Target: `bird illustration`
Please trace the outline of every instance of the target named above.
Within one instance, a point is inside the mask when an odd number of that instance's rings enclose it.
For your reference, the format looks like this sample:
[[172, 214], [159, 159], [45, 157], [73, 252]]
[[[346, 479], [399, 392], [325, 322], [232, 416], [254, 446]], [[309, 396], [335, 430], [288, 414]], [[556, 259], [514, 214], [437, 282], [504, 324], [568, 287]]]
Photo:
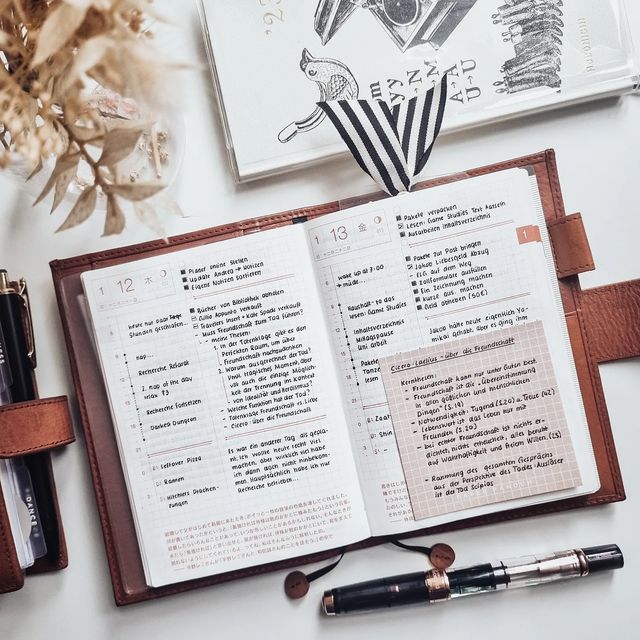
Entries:
[[[319, 102], [329, 101], [357, 99], [359, 91], [358, 85], [353, 75], [346, 65], [337, 60], [326, 58], [314, 58], [305, 47], [302, 52], [300, 67], [305, 76], [317, 84], [320, 92]], [[315, 110], [306, 117], [288, 124], [278, 135], [279, 141], [283, 143], [288, 142], [299, 133], [312, 130], [320, 124], [327, 115], [318, 105]]]

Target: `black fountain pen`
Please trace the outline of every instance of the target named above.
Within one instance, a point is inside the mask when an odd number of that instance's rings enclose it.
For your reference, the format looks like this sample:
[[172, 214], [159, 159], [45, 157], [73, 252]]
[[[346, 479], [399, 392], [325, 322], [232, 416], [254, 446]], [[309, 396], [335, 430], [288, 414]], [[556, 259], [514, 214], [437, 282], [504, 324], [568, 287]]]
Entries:
[[[30, 401], [36, 399], [37, 395], [33, 372], [36, 366], [35, 346], [26, 283], [22, 278], [18, 284], [12, 283], [5, 269], [0, 269], [0, 324], [5, 339], [8, 362], [13, 383], [9, 389], [13, 403]], [[58, 525], [49, 477], [48, 457], [44, 452], [24, 456], [24, 460], [29, 472], [33, 486], [35, 499], [42, 523], [42, 527], [47, 549], [47, 559], [54, 564], [58, 559], [60, 544]]]
[[337, 588], [325, 592], [322, 601], [323, 610], [328, 615], [362, 612], [409, 604], [442, 602], [458, 597], [498, 591], [504, 589], [530, 586], [585, 576], [598, 572], [622, 568], [624, 564], [623, 554], [617, 545], [606, 545], [525, 557], [445, 571], [436, 569], [426, 572], [413, 573], [384, 578]]

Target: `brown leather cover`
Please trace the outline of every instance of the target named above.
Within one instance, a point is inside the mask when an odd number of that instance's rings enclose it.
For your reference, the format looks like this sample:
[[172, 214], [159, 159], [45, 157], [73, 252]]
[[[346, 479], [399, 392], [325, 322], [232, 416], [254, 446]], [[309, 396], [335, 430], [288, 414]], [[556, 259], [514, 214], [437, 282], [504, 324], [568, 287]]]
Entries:
[[613, 285], [583, 291], [581, 295], [581, 305], [586, 324], [591, 353], [596, 361], [600, 363], [629, 358], [640, 354], [640, 279]]
[[[7, 405], [0, 407], [0, 458], [9, 458], [47, 451], [73, 442], [75, 438], [67, 398], [63, 396]], [[0, 489], [0, 594], [20, 589], [24, 584], [24, 574], [20, 567], [14, 544], [3, 495]], [[54, 508], [58, 525], [60, 544], [59, 556], [53, 559], [41, 558], [27, 570], [27, 574], [47, 572], [64, 568], [69, 564], [50, 458], [46, 457], [46, 470], [54, 499]]]
[[[116, 603], [120, 605], [128, 604], [242, 577], [321, 560], [336, 554], [334, 550], [158, 588], [151, 588], [146, 585], [105, 391], [79, 301], [82, 291], [80, 275], [83, 271], [204, 244], [293, 223], [384, 197], [381, 193], [285, 212], [196, 232], [173, 238], [52, 262], [51, 266], [67, 343], [102, 526]], [[588, 245], [576, 240], [580, 235], [577, 222], [562, 223], [565, 215], [553, 151], [542, 153], [422, 183], [418, 189], [516, 167], [525, 168], [537, 176], [545, 217], [551, 225], [555, 220], [562, 232], [553, 231], [556, 256], [562, 255], [559, 283], [601, 482], [601, 489], [595, 494], [460, 521], [413, 533], [421, 535], [581, 507], [623, 500], [625, 496], [595, 356], [592, 351], [593, 343], [604, 346], [607, 342], [593, 316], [597, 314], [597, 300], [600, 293], [582, 293], [576, 276], [568, 274], [589, 260]], [[624, 352], [640, 351], [636, 328]], [[348, 548], [359, 548], [384, 542], [385, 538], [371, 538]], [[634, 311], [620, 311], [617, 317], [620, 322], [626, 322]], [[590, 312], [584, 313], [580, 306], [587, 294]], [[626, 296], [618, 294], [617, 301], [624, 308]], [[568, 237], [569, 247], [561, 238]], [[621, 335], [628, 331], [621, 326]]]

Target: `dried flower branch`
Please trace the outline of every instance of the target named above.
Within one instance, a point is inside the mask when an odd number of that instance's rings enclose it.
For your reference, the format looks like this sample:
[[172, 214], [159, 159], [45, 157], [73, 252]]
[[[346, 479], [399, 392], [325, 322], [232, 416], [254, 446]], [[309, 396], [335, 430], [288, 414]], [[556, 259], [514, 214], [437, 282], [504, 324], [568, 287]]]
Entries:
[[136, 182], [136, 176], [123, 177], [117, 167], [139, 148], [141, 136], [149, 136], [155, 176], [160, 177], [161, 155], [153, 122], [142, 122], [100, 109], [89, 99], [87, 88], [92, 81], [125, 98], [132, 98], [139, 106], [153, 100], [162, 70], [143, 25], [146, 16], [153, 13], [152, 0], [0, 0], [0, 167], [7, 167], [16, 154], [26, 160], [32, 176], [55, 157], [55, 166], [36, 202], [40, 202], [53, 191], [52, 213], [60, 205], [73, 182], [78, 181], [81, 167], [88, 170], [90, 178], [59, 230], [71, 228], [88, 219], [96, 208], [99, 194], [106, 196], [105, 236], [124, 230], [125, 218], [121, 201], [136, 203], [135, 214], [157, 232], [157, 223], [148, 204], [140, 205], [163, 188], [161, 183]]

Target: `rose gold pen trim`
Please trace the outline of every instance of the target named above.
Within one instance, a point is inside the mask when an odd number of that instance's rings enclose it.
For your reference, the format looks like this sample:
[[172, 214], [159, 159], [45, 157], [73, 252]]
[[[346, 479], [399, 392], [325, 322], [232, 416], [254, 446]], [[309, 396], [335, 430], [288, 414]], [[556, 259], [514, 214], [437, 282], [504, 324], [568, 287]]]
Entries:
[[326, 615], [335, 615], [335, 610], [334, 599], [333, 594], [329, 592], [325, 592], [322, 599], [322, 606], [323, 610]]
[[448, 577], [446, 572], [434, 569], [426, 573], [425, 578], [425, 583], [429, 597], [429, 602], [433, 603], [446, 601], [450, 599], [450, 587]]

